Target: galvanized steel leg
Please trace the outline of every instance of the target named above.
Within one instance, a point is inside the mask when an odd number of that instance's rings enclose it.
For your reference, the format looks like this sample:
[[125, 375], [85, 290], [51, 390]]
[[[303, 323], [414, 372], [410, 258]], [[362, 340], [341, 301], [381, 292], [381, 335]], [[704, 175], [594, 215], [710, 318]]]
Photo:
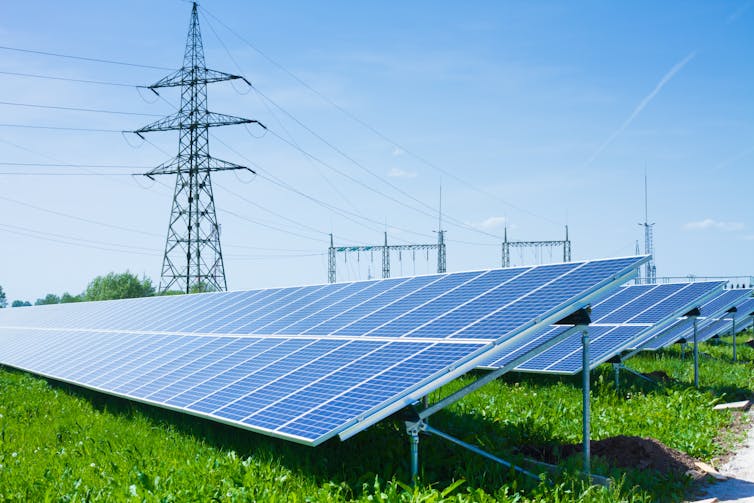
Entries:
[[411, 483], [415, 484], [417, 480], [419, 471], [419, 435], [418, 431], [409, 431], [410, 445], [410, 454], [411, 458], [410, 462], [411, 466]]
[[693, 348], [694, 370], [694, 386], [699, 389], [699, 353], [698, 348], [697, 325], [697, 321], [694, 317], [693, 324], [693, 341], [694, 345]]
[[465, 442], [450, 435], [425, 424], [423, 432], [433, 434], [458, 445], [470, 451], [514, 470], [535, 480], [539, 480], [539, 475], [524, 469], [483, 450], [471, 444]]
[[620, 385], [620, 371], [621, 365], [616, 363], [612, 364], [614, 372], [615, 387], [616, 391], [619, 391]]
[[732, 358], [733, 362], [737, 362], [737, 357], [736, 334], [736, 322], [735, 315], [734, 313], [732, 320], [732, 342], [733, 346], [732, 353]]
[[582, 433], [583, 441], [583, 470], [585, 474], [591, 475], [590, 460], [590, 370], [589, 347], [589, 341], [588, 330], [582, 331], [582, 408], [583, 414], [582, 423], [583, 429]]

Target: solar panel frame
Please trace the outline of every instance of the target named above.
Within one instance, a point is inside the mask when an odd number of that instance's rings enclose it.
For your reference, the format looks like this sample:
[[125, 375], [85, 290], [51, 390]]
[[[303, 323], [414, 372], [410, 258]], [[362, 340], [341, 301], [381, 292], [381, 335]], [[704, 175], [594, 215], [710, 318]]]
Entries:
[[[618, 291], [600, 300], [594, 305], [593, 312], [597, 312], [597, 320], [620, 319], [621, 323], [597, 322], [589, 325], [590, 352], [590, 370], [630, 349], [638, 341], [643, 341], [651, 338], [671, 324], [680, 316], [700, 303], [704, 303], [724, 287], [725, 282], [701, 282], [693, 284], [641, 285], [624, 286]], [[518, 366], [515, 370], [522, 372], [561, 375], [573, 375], [582, 371], [581, 343], [579, 335], [572, 335], [566, 340]], [[677, 303], [672, 310], [667, 311], [653, 323], [646, 322], [638, 323], [631, 320], [645, 319], [648, 313], [664, 304], [670, 304], [669, 299]], [[499, 368], [508, 358], [504, 358], [499, 360], [485, 363], [482, 368], [493, 370]], [[700, 295], [694, 294], [692, 290], [703, 290]], [[626, 308], [633, 305], [634, 311]], [[678, 303], [679, 299], [687, 299]]]
[[[10, 343], [0, 347], [1, 363], [53, 379], [112, 395], [210, 419], [245, 429], [310, 445], [316, 445], [336, 435], [344, 439], [382, 419], [477, 366], [484, 356], [499, 351], [542, 326], [558, 320], [636, 274], [636, 269], [647, 257], [577, 262], [574, 271], [593, 263], [595, 267], [612, 262], [610, 274], [597, 275], [592, 283], [562, 300], [558, 298], [538, 311], [529, 305], [532, 318], [524, 321], [516, 329], [495, 338], [380, 337], [373, 334], [358, 337], [332, 334], [327, 336], [296, 334], [246, 334], [197, 332], [199, 320], [213, 306], [222, 305], [221, 296], [234, 301], [222, 307], [223, 314], [244, 313], [251, 319], [246, 300], [261, 302], [275, 298], [264, 311], [282, 310], [296, 302], [293, 298], [303, 287], [267, 291], [203, 294], [199, 296], [166, 297], [131, 301], [111, 301], [64, 308], [70, 320], [64, 324], [60, 309], [23, 308], [32, 316], [42, 315], [30, 326], [23, 327], [21, 311], [0, 317], [0, 335]], [[309, 411], [286, 422], [285, 431], [265, 427], [260, 423], [252, 425], [170, 404], [163, 399], [155, 400], [118, 391], [127, 387], [144, 391], [147, 385], [163, 385], [158, 389], [149, 388], [149, 397], [154, 397], [171, 385], [164, 383], [171, 373], [186, 370], [186, 365], [193, 365], [189, 372], [195, 372], [197, 366], [208, 370], [215, 357], [230, 351], [239, 358], [257, 358], [253, 351], [243, 349], [257, 344], [271, 359], [266, 365], [275, 363], [274, 348], [288, 344], [301, 350], [323, 341], [338, 347], [354, 346], [373, 347], [375, 352], [384, 348], [385, 366], [374, 376], [368, 360], [360, 367], [359, 359], [351, 360], [336, 371], [366, 373], [370, 377], [349, 388], [344, 388], [320, 405], [336, 417], [345, 399], [358, 399], [371, 407], [315, 438], [302, 436], [298, 427], [324, 428], [328, 422]], [[363, 392], [371, 386], [389, 386], [393, 375], [413, 379], [380, 403], [369, 403]], [[424, 352], [437, 355], [422, 363], [421, 372], [401, 365]], [[105, 345], [97, 360], [78, 350], [91, 347], [94, 340]], [[46, 357], [34, 353], [52, 335], [58, 336]], [[564, 275], [557, 275], [532, 290], [537, 291], [546, 285], [568, 283]], [[182, 323], [187, 332], [159, 331], [167, 323]], [[500, 306], [486, 306], [485, 317], [503, 315]], [[519, 268], [521, 278], [529, 271], [550, 266]], [[183, 367], [170, 370], [171, 361], [183, 361]], [[421, 349], [403, 356], [400, 351], [409, 347]], [[200, 355], [200, 348], [213, 346], [209, 355]], [[111, 385], [116, 374], [127, 380]], [[71, 359], [55, 358], [67, 350]], [[95, 381], [83, 382], [81, 376], [94, 379], [93, 373], [98, 374]], [[60, 374], [75, 371], [76, 380]], [[142, 353], [134, 360], [134, 343]], [[12, 362], [7, 361], [11, 351], [17, 351]], [[317, 378], [326, 384], [326, 374]], [[139, 313], [149, 315], [137, 321]], [[274, 419], [274, 405], [268, 409]], [[289, 352], [279, 357], [288, 358], [293, 354]], [[116, 321], [127, 328], [114, 327]], [[336, 291], [349, 288], [347, 283]], [[284, 395], [276, 404], [287, 400]], [[309, 292], [324, 291], [324, 287]]]
[[[701, 306], [701, 316], [697, 320], [697, 342], [703, 342], [716, 335], [716, 333], [707, 334], [714, 330], [713, 326], [719, 318], [724, 317], [729, 309], [735, 306], [740, 306], [744, 312], [749, 304], [754, 311], [754, 299], [751, 298], [753, 291], [749, 289], [733, 289], [723, 291], [719, 296], [707, 302], [706, 306]], [[634, 349], [645, 351], [656, 351], [685, 339], [689, 341], [693, 339], [693, 324], [689, 321], [679, 320], [680, 328], [671, 327], [638, 345]]]

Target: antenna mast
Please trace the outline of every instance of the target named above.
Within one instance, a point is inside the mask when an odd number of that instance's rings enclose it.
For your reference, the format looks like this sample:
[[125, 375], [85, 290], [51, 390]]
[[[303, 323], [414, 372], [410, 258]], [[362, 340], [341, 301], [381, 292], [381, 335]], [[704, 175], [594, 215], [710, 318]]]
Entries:
[[645, 218], [643, 224], [638, 224], [644, 226], [645, 242], [645, 254], [650, 255], [650, 259], [645, 265], [645, 271], [644, 278], [646, 283], [652, 284], [656, 283], [656, 268], [654, 262], [653, 228], [655, 224], [648, 221], [648, 191], [647, 174], [645, 168], [644, 185], [644, 194]]
[[227, 285], [220, 242], [220, 228], [217, 220], [210, 176], [210, 172], [245, 169], [254, 173], [250, 168], [211, 157], [209, 151], [209, 127], [256, 123], [263, 127], [258, 121], [211, 112], [207, 108], [207, 83], [241, 79], [247, 82], [243, 77], [206, 68], [197, 10], [197, 3], [193, 2], [190, 25], [181, 68], [148, 87], [155, 95], [160, 87], [181, 87], [181, 107], [175, 114], [161, 119], [134, 132], [141, 137], [144, 132], [179, 130], [179, 148], [177, 157], [144, 174], [150, 178], [156, 175], [176, 174], [176, 182], [163, 261], [159, 291], [163, 292], [172, 288], [188, 293], [193, 290], [206, 291], [226, 291]]
[[438, 236], [437, 251], [437, 273], [446, 273], [446, 258], [445, 231], [442, 227], [442, 184], [440, 184], [439, 212], [438, 217], [438, 228], [437, 232]]

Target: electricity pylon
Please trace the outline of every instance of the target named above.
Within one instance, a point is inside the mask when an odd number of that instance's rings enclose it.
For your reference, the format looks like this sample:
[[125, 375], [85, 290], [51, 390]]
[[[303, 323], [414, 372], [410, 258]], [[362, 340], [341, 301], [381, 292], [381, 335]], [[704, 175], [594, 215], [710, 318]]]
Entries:
[[144, 175], [151, 178], [155, 175], [177, 174], [163, 261], [159, 291], [178, 289], [187, 293], [193, 290], [206, 291], [226, 291], [227, 285], [220, 242], [220, 230], [217, 219], [210, 176], [211, 172], [244, 169], [254, 172], [246, 167], [211, 157], [209, 151], [209, 127], [255, 123], [265, 127], [258, 121], [207, 111], [207, 83], [241, 79], [247, 82], [243, 77], [206, 68], [196, 3], [194, 1], [182, 67], [147, 88], [157, 94], [157, 88], [181, 87], [181, 107], [176, 113], [135, 131], [139, 135], [148, 132], [179, 130], [179, 148], [177, 157], [164, 163]]

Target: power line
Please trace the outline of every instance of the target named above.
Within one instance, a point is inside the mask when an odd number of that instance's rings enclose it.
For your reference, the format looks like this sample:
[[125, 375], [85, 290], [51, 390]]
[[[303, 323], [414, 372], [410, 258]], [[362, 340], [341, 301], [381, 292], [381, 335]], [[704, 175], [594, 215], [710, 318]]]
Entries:
[[[358, 208], [338, 189], [334, 183], [330, 181], [330, 178], [324, 175], [316, 163], [306, 156], [302, 154], [302, 158], [308, 161], [309, 165], [313, 167], [338, 197], [354, 210], [358, 212]], [[265, 100], [261, 98], [260, 93], [255, 93], [260, 103], [264, 106], [267, 111], [275, 120], [281, 129], [286, 135], [297, 147], [299, 146], [294, 137], [285, 126], [278, 116]], [[205, 21], [218, 42], [223, 48], [226, 54], [241, 75], [245, 73], [213, 26], [209, 19], [205, 17]], [[249, 85], [250, 90], [255, 88]]]
[[0, 224], [0, 231], [47, 241], [89, 248], [93, 248], [108, 251], [151, 256], [155, 256], [155, 253], [149, 252], [150, 248], [138, 247], [127, 245], [99, 241], [53, 233], [45, 232], [9, 224]]
[[125, 227], [77, 216], [54, 210], [42, 207], [29, 203], [8, 197], [0, 196], [0, 200], [2, 200], [43, 212], [91, 224], [123, 231], [135, 233], [147, 236], [154, 236], [159, 237], [160, 235], [141, 230]]
[[121, 61], [106, 59], [80, 56], [36, 50], [5, 46], [0, 46], [0, 50], [19, 52], [63, 58], [70, 59], [92, 62], [142, 68], [161, 70], [175, 71], [177, 68], [173, 68], [161, 66], [147, 65]]
[[[321, 200], [298, 189], [272, 174], [266, 175], [261, 172], [268, 171], [214, 135], [211, 135], [213, 139], [218, 142], [243, 159], [255, 168], [257, 172], [256, 176], [307, 199], [322, 207], [338, 214], [348, 220], [374, 232], [382, 232], [382, 227], [384, 223], [357, 213], [336, 206]], [[395, 226], [391, 226], [401, 231], [425, 237], [432, 237], [431, 235], [419, 233], [415, 231]], [[362, 222], [368, 222], [377, 226], [377, 229], [367, 226]]]
[[[135, 233], [151, 237], [160, 237], [163, 235], [155, 233], [108, 223], [78, 216], [43, 207], [26, 202], [4, 196], [0, 196], [0, 200], [23, 206], [28, 208], [66, 218], [86, 223], [117, 230]], [[312, 250], [271, 248], [229, 244], [227, 247], [245, 249], [267, 251], [277, 251], [291, 253], [312, 253]]]
[[[276, 133], [273, 133], [280, 139], [309, 158], [316, 161], [348, 179], [397, 203], [427, 216], [432, 216], [429, 212], [423, 211], [385, 193], [377, 190], [349, 175], [329, 165], [315, 156], [303, 150], [300, 146]], [[407, 197], [430, 209], [431, 207], [375, 174], [344, 152], [323, 138], [270, 99], [260, 91], [254, 88], [256, 92], [289, 116], [308, 131], [343, 156], [376, 178], [397, 190]], [[112, 129], [92, 128], [76, 128], [72, 127], [1, 123], [0, 127], [10, 127], [67, 131], [78, 132], [102, 132], [113, 133], [122, 131]], [[104, 113], [122, 113], [132, 115], [157, 115], [155, 114], [141, 114], [93, 109], [51, 106], [5, 102], [0, 102], [0, 104], [32, 107]], [[33, 74], [24, 74], [13, 72], [0, 72], [14, 75], [70, 81], [133, 87], [144, 87], [134, 85], [109, 82], [67, 78]], [[45, 52], [46, 55], [86, 60], [92, 60], [92, 58]], [[106, 174], [94, 173], [69, 173], [64, 176], [97, 176]], [[27, 173], [8, 172], [0, 174], [19, 176], [31, 176]], [[61, 174], [49, 173], [37, 173], [36, 175], [62, 176]], [[107, 60], [97, 60], [95, 61], [122, 64], [126, 63]], [[40, 52], [23, 50], [21, 52]], [[129, 66], [141, 66], [128, 63]], [[0, 49], [8, 49], [1, 45]]]
[[123, 133], [124, 130], [95, 128], [82, 128], [58, 126], [40, 125], [21, 124], [9, 123], [0, 123], [0, 127], [34, 129], [55, 130], [79, 132], [93, 132], [116, 133]]
[[[305, 198], [324, 208], [341, 216], [352, 222], [373, 232], [381, 232], [382, 223], [364, 216], [358, 213], [339, 208], [329, 203], [327, 203], [296, 188], [272, 174], [265, 176], [260, 172], [268, 171], [256, 162], [234, 148], [214, 134], [210, 132], [210, 137], [225, 147], [231, 152], [238, 156], [255, 168], [257, 176], [278, 186], [283, 189]], [[177, 108], [160, 94], [158, 98], [176, 110]], [[151, 145], [162, 152], [166, 155], [170, 155], [149, 140], [145, 139]], [[367, 221], [375, 224], [379, 227], [375, 229], [364, 224], [363, 221]], [[409, 230], [399, 229], [411, 233], [426, 236]]]
[[[334, 144], [312, 129], [257, 88], [249, 84], [256, 93], [286, 115], [303, 129], [323, 143], [331, 149], [366, 173], [392, 189], [430, 211], [430, 213], [395, 198], [366, 184], [322, 161], [318, 158], [307, 152], [294, 142], [287, 140], [280, 135], [271, 130], [274, 135], [301, 153], [354, 182], [403, 206], [426, 216], [434, 216], [435, 208], [421, 200], [377, 174]], [[503, 238], [494, 234], [473, 227], [451, 216], [447, 216], [447, 220], [457, 227], [479, 233], [498, 240]], [[208, 23], [212, 31], [218, 39], [239, 71], [243, 73], [242, 69], [232, 56], [212, 26]]]
[[47, 105], [1, 101], [0, 100], [0, 105], [23, 107], [31, 108], [60, 110], [96, 113], [111, 114], [136, 116], [159, 117], [162, 115], [156, 114], [122, 111], [106, 110], [102, 109], [86, 108], [61, 106]]
[[52, 167], [65, 168], [102, 168], [123, 169], [134, 170], [149, 169], [152, 167], [144, 167], [124, 165], [104, 164], [84, 164], [62, 163], [36, 163], [14, 162], [0, 162], [0, 166], [36, 167], [41, 167], [48, 168]]
[[475, 191], [494, 199], [514, 209], [557, 225], [562, 224], [552, 219], [536, 213], [514, 204], [490, 192], [467, 181], [450, 171], [440, 167], [412, 151], [383, 133], [373, 126], [338, 104], [310, 85], [291, 71], [286, 68], [253, 44], [247, 39], [203, 7], [199, 7], [202, 11], [251, 48], [271, 64], [280, 70], [328, 104], [332, 106], [352, 120], [364, 127], [391, 145], [403, 151], [429, 167], [452, 178]]
[[28, 78], [35, 78], [48, 80], [67, 81], [65, 82], [81, 83], [110, 86], [136, 88], [144, 88], [144, 86], [134, 84], [122, 83], [107, 81], [94, 80], [73, 78], [49, 75], [18, 72], [0, 71], [0, 74]]
[[132, 177], [136, 175], [128, 173], [111, 173], [89, 172], [16, 172], [0, 171], [0, 176], [53, 176], [57, 177], [64, 176], [94, 176], [117, 177]]

